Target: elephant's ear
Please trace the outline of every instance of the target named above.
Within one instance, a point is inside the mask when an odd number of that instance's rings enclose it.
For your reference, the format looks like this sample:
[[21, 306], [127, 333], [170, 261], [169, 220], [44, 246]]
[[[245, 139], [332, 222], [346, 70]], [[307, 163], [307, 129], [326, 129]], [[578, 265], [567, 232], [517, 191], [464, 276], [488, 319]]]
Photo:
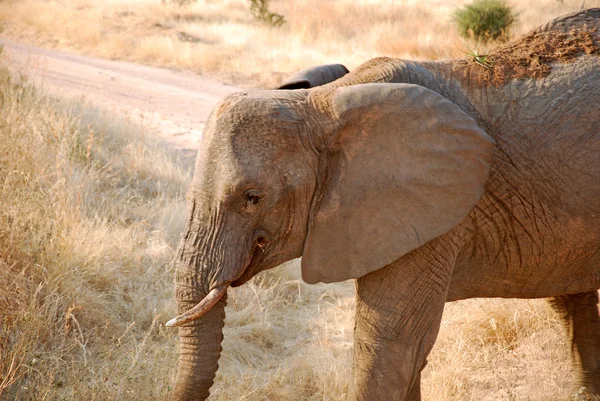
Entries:
[[307, 89], [323, 85], [336, 80], [341, 77], [347, 74], [349, 71], [343, 64], [331, 64], [329, 65], [323, 65], [314, 67], [299, 71], [290, 77], [276, 89]]
[[390, 264], [421, 245], [449, 231], [469, 213], [483, 194], [495, 143], [477, 124], [454, 103], [434, 92], [421, 86], [406, 84], [365, 84], [335, 89], [332, 99], [333, 114], [339, 128], [332, 133], [326, 149], [320, 156], [320, 182], [310, 212], [308, 233], [303, 250], [302, 275], [306, 283], [333, 282], [359, 277]]

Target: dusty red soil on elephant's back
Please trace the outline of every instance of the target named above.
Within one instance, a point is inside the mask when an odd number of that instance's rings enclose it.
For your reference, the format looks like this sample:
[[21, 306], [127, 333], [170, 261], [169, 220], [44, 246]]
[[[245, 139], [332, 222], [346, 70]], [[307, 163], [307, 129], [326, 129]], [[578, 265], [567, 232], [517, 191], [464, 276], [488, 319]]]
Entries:
[[480, 56], [478, 59], [472, 58], [465, 60], [466, 65], [465, 74], [483, 85], [490, 85], [501, 86], [512, 79], [519, 79], [532, 78], [537, 79], [547, 76], [552, 70], [551, 63], [560, 62], [568, 62], [583, 54], [592, 55], [590, 54], [600, 55], [600, 39], [598, 38], [597, 27], [590, 27], [585, 25], [581, 28], [572, 29], [567, 32], [562, 32], [555, 30], [536, 30], [494, 50], [484, 58]]

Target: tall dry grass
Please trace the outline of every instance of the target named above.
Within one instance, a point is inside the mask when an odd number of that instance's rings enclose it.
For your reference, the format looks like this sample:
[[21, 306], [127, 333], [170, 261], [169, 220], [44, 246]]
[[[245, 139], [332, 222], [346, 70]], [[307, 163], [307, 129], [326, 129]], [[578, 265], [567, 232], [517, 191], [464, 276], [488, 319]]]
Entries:
[[84, 104], [63, 102], [44, 96], [26, 82], [12, 78], [3, 66], [0, 75], [0, 398], [33, 400], [56, 399], [159, 399], [168, 392], [174, 364], [175, 342], [172, 334], [157, 324], [173, 314], [171, 270], [169, 264], [180, 226], [185, 194], [190, 178], [190, 167], [147, 137], [132, 123]]
[[[351, 69], [373, 57], [384, 55], [412, 59], [437, 59], [463, 56], [467, 49], [459, 38], [452, 20], [452, 11], [470, 1], [430, 0], [425, 1], [403, 0], [337, 0], [319, 1], [305, 0], [271, 1], [271, 9], [285, 16], [287, 23], [278, 28], [270, 27], [254, 20], [249, 11], [249, 2], [245, 0], [199, 0], [184, 7], [155, 0], [94, 1], [88, 0], [6, 0], [0, 3], [0, 18], [6, 36], [40, 45], [113, 59], [118, 59], [194, 71], [240, 85], [269, 87], [279, 83], [288, 73], [313, 65], [327, 63], [344, 63]], [[518, 35], [555, 17], [581, 8], [582, 0], [509, 0], [519, 16], [513, 34]], [[600, 0], [586, 0], [585, 7], [600, 7]], [[486, 46], [469, 43], [469, 47], [485, 52]]]

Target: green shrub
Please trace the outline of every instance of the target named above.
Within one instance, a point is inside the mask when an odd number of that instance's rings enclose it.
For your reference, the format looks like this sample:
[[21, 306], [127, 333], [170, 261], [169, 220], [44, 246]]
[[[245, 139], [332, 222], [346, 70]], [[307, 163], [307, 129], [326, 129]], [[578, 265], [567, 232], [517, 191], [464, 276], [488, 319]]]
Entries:
[[502, 0], [475, 0], [472, 4], [457, 9], [454, 14], [454, 18], [458, 26], [459, 32], [462, 37], [473, 38], [484, 41], [495, 40], [507, 40], [510, 27], [516, 22], [516, 15], [510, 7]]
[[250, 11], [254, 18], [259, 21], [275, 27], [280, 26], [286, 22], [284, 16], [279, 14], [274, 13], [269, 10], [269, 6], [270, 0], [249, 0], [250, 4]]

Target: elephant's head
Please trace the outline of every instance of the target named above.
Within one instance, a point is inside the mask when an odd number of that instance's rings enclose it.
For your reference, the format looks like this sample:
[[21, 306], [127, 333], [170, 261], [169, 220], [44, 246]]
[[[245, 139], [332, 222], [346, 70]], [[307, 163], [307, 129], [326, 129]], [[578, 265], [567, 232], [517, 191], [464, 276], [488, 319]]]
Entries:
[[447, 232], [464, 218], [483, 194], [493, 147], [491, 138], [454, 103], [423, 87], [405, 84], [364, 84], [336, 89], [327, 87], [292, 91], [257, 91], [232, 95], [218, 105], [209, 119], [200, 147], [191, 194], [191, 210], [177, 256], [176, 293], [180, 314], [168, 324], [180, 326], [180, 362], [176, 395], [178, 399], [205, 399], [218, 366], [227, 287], [240, 285], [259, 272], [302, 255], [302, 276], [307, 283], [330, 282], [359, 277], [387, 265], [424, 243]]

